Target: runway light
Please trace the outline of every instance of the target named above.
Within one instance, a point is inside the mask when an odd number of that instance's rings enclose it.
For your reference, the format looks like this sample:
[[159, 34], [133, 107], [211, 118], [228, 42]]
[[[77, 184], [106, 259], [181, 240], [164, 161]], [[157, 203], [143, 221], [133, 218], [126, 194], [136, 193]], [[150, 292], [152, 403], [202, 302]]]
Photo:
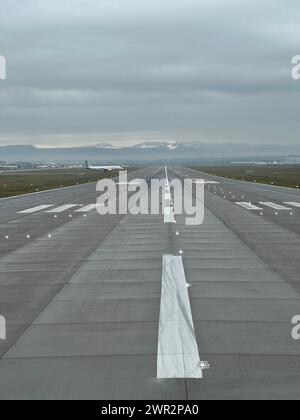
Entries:
[[49, 239], [53, 237], [52, 236], [51, 234], [48, 234], [48, 237]]
[[179, 254], [181, 255], [185, 252], [183, 250], [179, 250]]
[[85, 215], [84, 213], [83, 217], [87, 217], [86, 213]]
[[68, 217], [71, 218], [72, 218], [72, 215], [70, 213]]
[[7, 235], [5, 235], [5, 239], [9, 239], [9, 236]]
[[176, 235], [177, 236], [181, 235], [180, 234], [177, 230]]
[[292, 212], [290, 212], [291, 217], [294, 213]]
[[265, 214], [261, 212], [260, 215], [263, 216]]
[[30, 239], [31, 237], [28, 233], [26, 236], [27, 239]]
[[278, 212], [273, 213], [277, 216], [278, 214]]

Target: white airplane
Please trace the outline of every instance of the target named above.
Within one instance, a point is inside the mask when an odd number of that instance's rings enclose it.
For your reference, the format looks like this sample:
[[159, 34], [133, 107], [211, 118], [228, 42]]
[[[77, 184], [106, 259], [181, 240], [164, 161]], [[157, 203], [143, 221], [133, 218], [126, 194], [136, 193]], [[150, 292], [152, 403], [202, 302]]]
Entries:
[[108, 172], [120, 170], [123, 170], [124, 168], [120, 166], [93, 166], [89, 165], [88, 161], [85, 161], [85, 168], [89, 170], [93, 170], [103, 172]]

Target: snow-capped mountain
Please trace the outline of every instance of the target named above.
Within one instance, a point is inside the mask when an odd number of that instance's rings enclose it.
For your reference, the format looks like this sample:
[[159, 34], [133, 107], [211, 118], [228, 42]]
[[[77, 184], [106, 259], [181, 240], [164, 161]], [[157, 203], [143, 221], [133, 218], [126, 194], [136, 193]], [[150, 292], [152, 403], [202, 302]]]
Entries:
[[222, 143], [177, 142], [173, 141], [161, 141], [155, 142], [151, 141], [128, 146], [119, 146], [111, 145], [106, 143], [89, 146], [61, 148], [39, 148], [32, 145], [0, 146], [0, 161], [12, 162], [21, 161], [40, 161], [63, 162], [71, 162], [78, 163], [88, 159], [91, 163], [107, 164], [114, 163], [137, 163], [141, 162], [149, 163], [173, 161], [179, 162], [188, 161], [198, 162], [210, 160], [227, 160], [239, 158], [256, 157], [272, 157], [276, 156], [280, 157], [300, 154], [300, 145], [293, 146]]

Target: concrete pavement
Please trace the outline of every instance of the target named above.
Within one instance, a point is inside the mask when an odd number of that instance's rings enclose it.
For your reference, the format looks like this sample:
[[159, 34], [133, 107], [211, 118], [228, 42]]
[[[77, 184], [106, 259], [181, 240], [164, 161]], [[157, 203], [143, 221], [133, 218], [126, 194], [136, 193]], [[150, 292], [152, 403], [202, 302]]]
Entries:
[[[163, 215], [133, 215], [99, 216], [94, 210], [83, 214], [74, 212], [77, 207], [58, 213], [48, 213], [44, 210], [27, 214], [18, 212], [37, 206], [46, 205], [62, 206], [68, 204], [89, 205], [97, 198], [94, 184], [32, 196], [0, 201], [1, 256], [0, 273], [0, 314], [6, 316], [8, 336], [6, 341], [0, 341], [0, 399], [7, 399], [226, 399], [299, 399], [300, 379], [300, 343], [291, 338], [291, 318], [300, 312], [298, 251], [300, 247], [298, 210], [293, 211], [293, 215], [266, 209], [263, 215], [246, 210], [236, 205], [233, 196], [244, 195], [250, 201], [300, 201], [300, 192], [240, 183], [204, 175], [220, 184], [206, 185], [204, 225], [186, 227], [184, 216], [176, 216], [176, 223], [164, 223]], [[183, 260], [197, 342], [200, 358], [210, 362], [212, 368], [204, 373], [204, 379], [157, 379], [157, 358], [163, 255], [177, 255], [183, 250]], [[171, 167], [168, 178], [203, 177], [201, 173], [185, 168]], [[164, 168], [146, 168], [131, 176], [149, 179], [153, 177], [165, 178]]]

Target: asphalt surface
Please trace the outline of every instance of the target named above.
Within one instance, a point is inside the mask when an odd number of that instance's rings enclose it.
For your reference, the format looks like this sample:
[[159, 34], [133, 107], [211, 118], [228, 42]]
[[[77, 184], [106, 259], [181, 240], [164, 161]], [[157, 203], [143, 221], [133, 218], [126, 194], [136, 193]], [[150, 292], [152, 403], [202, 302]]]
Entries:
[[[291, 318], [300, 314], [300, 208], [287, 206], [286, 202], [300, 203], [300, 191], [248, 183], [209, 176], [187, 168], [173, 167], [167, 169], [169, 179], [202, 178], [219, 183], [206, 185], [204, 223], [198, 226], [186, 226], [185, 215], [176, 215], [176, 223], [164, 223], [163, 215], [113, 215], [101, 216], [95, 211], [75, 212], [96, 201], [95, 183], [15, 198], [0, 200], [0, 314], [7, 320], [7, 340], [0, 340], [0, 399], [190, 399], [300, 399], [300, 341], [293, 340]], [[157, 379], [157, 366], [163, 259], [164, 255], [182, 255], [195, 333], [201, 360], [210, 362], [211, 368], [203, 372], [203, 379], [181, 378]], [[129, 178], [165, 178], [165, 168], [146, 168], [131, 174]], [[235, 202], [250, 202], [264, 210], [246, 210]], [[281, 211], [259, 203], [273, 203], [289, 208]], [[31, 213], [19, 213], [43, 205], [52, 207]], [[74, 204], [74, 206], [59, 212], [46, 213], [51, 209]]]

